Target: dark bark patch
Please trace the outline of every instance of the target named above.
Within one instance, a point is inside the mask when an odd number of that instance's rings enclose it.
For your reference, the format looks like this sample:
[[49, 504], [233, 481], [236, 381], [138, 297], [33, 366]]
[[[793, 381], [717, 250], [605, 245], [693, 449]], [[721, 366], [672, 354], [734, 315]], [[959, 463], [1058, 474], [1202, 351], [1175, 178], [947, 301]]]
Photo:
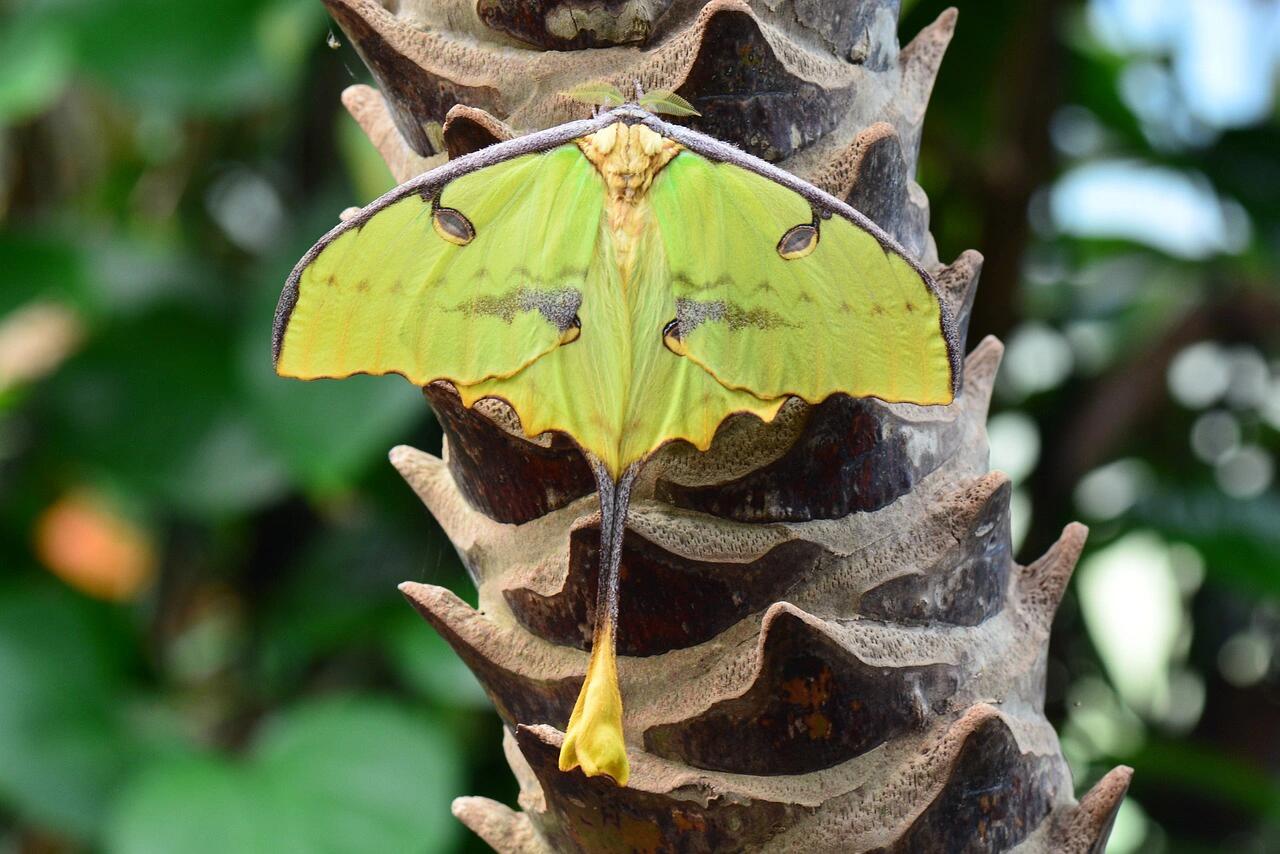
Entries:
[[481, 20], [492, 29], [534, 46], [549, 50], [571, 50], [646, 43], [653, 33], [656, 21], [671, 4], [671, 0], [479, 0], [475, 8]]
[[1011, 487], [1007, 482], [990, 496], [970, 525], [963, 540], [922, 572], [897, 577], [879, 585], [861, 596], [858, 610], [861, 616], [908, 625], [945, 624], [974, 627], [1002, 610], [1012, 555], [1007, 515]]
[[802, 774], [830, 767], [867, 752], [890, 739], [919, 728], [946, 707], [947, 699], [957, 690], [958, 676], [953, 667], [942, 665], [890, 668], [868, 666], [795, 615], [783, 614], [769, 627], [761, 675], [744, 695], [717, 704], [704, 713], [687, 721], [652, 728], [645, 733], [645, 745], [651, 753], [708, 770], [764, 775]]
[[707, 22], [697, 57], [677, 92], [690, 101], [702, 115], [688, 119], [689, 126], [718, 139], [726, 140], [762, 159], [775, 163], [810, 145], [834, 128], [843, 112], [835, 107], [839, 93], [826, 92], [818, 85], [795, 76], [783, 66], [752, 16], [742, 11], [724, 9]]
[[[632, 657], [655, 655], [705, 642], [750, 614], [761, 610], [781, 597], [799, 575], [812, 567], [823, 549], [812, 543], [797, 541], [782, 543], [751, 563], [703, 562], [674, 554], [629, 530], [624, 541], [620, 578], [618, 652]], [[570, 536], [569, 571], [563, 590], [546, 597], [527, 589], [508, 590], [503, 593], [516, 618], [532, 633], [556, 643], [589, 649], [594, 620], [599, 568], [599, 528], [595, 525], [574, 530]]]
[[909, 189], [913, 171], [908, 165], [897, 132], [887, 123], [877, 123], [860, 134], [856, 144], [858, 149], [853, 167], [853, 180], [844, 200], [852, 207], [865, 215], [901, 243], [913, 258], [920, 258], [924, 253], [928, 238], [928, 210], [912, 201]]
[[438, 382], [425, 388], [424, 393], [436, 414], [449, 443], [449, 467], [461, 491], [472, 506], [499, 522], [520, 524], [542, 516], [595, 491], [595, 481], [588, 465], [575, 445], [566, 437], [555, 435], [548, 447], [512, 435], [480, 413], [465, 407], [452, 387]]
[[653, 34], [657, 20], [671, 4], [671, 0], [478, 0], [477, 13], [488, 26], [522, 41], [548, 50], [567, 50], [647, 43]]
[[742, 852], [767, 850], [767, 842], [795, 822], [806, 810], [777, 802], [726, 802], [713, 798], [704, 807], [700, 792], [657, 794], [632, 786], [620, 788], [604, 777], [587, 778], [579, 768], [567, 773], [557, 770], [558, 747], [538, 737], [536, 733], [522, 727], [516, 731], [517, 744], [540, 782], [548, 810], [529, 814], [554, 851], [613, 854], [675, 852], [695, 854], [706, 852]]
[[821, 0], [792, 0], [795, 18], [802, 26], [820, 36], [825, 46], [839, 57], [875, 70], [885, 70], [892, 59], [882, 44], [872, 42], [872, 30], [877, 16], [882, 9], [895, 21], [898, 17], [900, 0], [862, 0], [856, 3], [834, 3]]
[[1007, 851], [1027, 837], [1049, 813], [1055, 800], [1059, 782], [1059, 758], [1022, 754], [1008, 727], [997, 718], [991, 718], [966, 740], [943, 790], [892, 846], [879, 850], [873, 854], [903, 854], [926, 851], [942, 854], [975, 854]]
[[[851, 513], [879, 510], [903, 495], [950, 456], [961, 437], [954, 421], [907, 425], [879, 402], [836, 395], [815, 406], [798, 441], [777, 460], [748, 474], [722, 484], [687, 486], [668, 480], [658, 481], [657, 497], [676, 506], [744, 522], [802, 521], [843, 518]], [[908, 451], [908, 431], [934, 431], [938, 451], [913, 460]]]

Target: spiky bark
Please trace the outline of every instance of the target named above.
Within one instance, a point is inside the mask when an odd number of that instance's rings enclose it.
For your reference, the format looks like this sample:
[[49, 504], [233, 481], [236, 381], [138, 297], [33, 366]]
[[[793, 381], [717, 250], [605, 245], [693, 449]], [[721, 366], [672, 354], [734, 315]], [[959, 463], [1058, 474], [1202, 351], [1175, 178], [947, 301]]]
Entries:
[[[1086, 536], [1073, 524], [1044, 558], [1024, 568], [1011, 560], [1007, 478], [988, 471], [985, 418], [1002, 345], [987, 338], [969, 355], [959, 399], [943, 409], [836, 398], [812, 408], [792, 400], [770, 426], [745, 416], [726, 423], [705, 455], [673, 445], [647, 466], [637, 486], [624, 552], [619, 640], [632, 778], [628, 787], [557, 770], [556, 755], [586, 665], [595, 598], [599, 517], [590, 471], [570, 442], [554, 436], [525, 438], [511, 412], [494, 401], [466, 410], [446, 385], [424, 390], [447, 434], [443, 459], [401, 446], [391, 459], [447, 531], [480, 590], [477, 611], [443, 588], [407, 583], [403, 592], [479, 676], [505, 723], [505, 751], [521, 786], [520, 812], [485, 799], [459, 798], [454, 813], [500, 852], [583, 851], [1101, 851], [1131, 772], [1118, 767], [1077, 804], [1056, 737], [1042, 710], [1048, 627]], [[556, 94], [586, 81], [675, 89], [703, 113], [688, 124], [788, 168], [867, 213], [933, 270], [964, 330], [983, 259], [972, 251], [943, 266], [929, 235], [927, 198], [912, 179], [928, 95], [956, 19], [950, 11], [899, 51], [896, 0], [544, 0], [399, 0], [325, 0], [382, 88], [351, 87], [343, 98], [399, 179], [496, 140], [582, 116], [584, 107]]]

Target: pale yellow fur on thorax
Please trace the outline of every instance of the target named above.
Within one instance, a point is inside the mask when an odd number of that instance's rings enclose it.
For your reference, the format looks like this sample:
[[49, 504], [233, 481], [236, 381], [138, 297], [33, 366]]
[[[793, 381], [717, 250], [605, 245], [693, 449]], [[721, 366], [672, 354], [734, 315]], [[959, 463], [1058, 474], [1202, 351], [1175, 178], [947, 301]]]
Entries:
[[618, 266], [625, 288], [636, 261], [636, 247], [650, 215], [647, 193], [654, 177], [682, 148], [679, 144], [640, 124], [630, 125], [618, 122], [592, 134], [578, 139], [576, 143], [605, 180], [608, 196], [606, 212], [608, 227], [612, 233]]

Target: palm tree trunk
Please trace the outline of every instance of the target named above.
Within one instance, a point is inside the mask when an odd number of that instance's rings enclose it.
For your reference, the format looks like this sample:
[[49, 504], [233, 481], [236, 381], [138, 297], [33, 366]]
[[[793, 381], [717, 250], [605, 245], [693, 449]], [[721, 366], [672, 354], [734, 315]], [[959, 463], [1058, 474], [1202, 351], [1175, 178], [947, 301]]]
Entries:
[[[1049, 625], [1085, 539], [1083, 526], [1070, 525], [1047, 555], [1027, 567], [1014, 564], [1009, 541], [1009, 480], [988, 470], [985, 419], [1002, 345], [988, 337], [968, 355], [962, 393], [952, 406], [932, 409], [837, 397], [812, 408], [793, 400], [770, 426], [743, 416], [725, 424], [707, 454], [671, 446], [643, 470], [626, 532], [618, 638], [632, 774], [629, 787], [556, 769], [562, 733], [584, 673], [596, 599], [599, 516], [591, 471], [572, 445], [560, 437], [525, 438], [510, 410], [490, 400], [466, 410], [447, 385], [424, 390], [447, 435], [443, 459], [401, 446], [391, 459], [450, 535], [479, 590], [479, 611], [441, 587], [406, 583], [403, 593], [479, 676], [504, 721], [506, 754], [522, 788], [518, 811], [486, 799], [460, 798], [454, 814], [500, 852], [585, 851], [1101, 851], [1131, 772], [1117, 767], [1077, 803], [1055, 733], [1042, 714]], [[587, 81], [676, 90], [701, 111], [689, 124], [787, 168], [866, 212], [934, 271], [965, 329], [983, 259], [972, 250], [944, 266], [928, 233], [928, 201], [913, 178], [927, 99], [957, 16], [948, 11], [902, 50], [897, 43], [897, 0], [346, 0], [325, 0], [382, 89], [353, 86], [343, 98], [399, 179], [497, 140], [582, 116], [583, 106], [557, 94]]]

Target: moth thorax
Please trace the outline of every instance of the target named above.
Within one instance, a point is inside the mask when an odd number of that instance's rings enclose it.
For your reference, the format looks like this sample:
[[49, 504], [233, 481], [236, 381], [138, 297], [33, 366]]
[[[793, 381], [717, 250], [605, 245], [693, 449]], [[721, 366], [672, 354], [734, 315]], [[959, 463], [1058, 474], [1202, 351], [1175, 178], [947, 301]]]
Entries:
[[646, 193], [654, 177], [681, 149], [680, 145], [643, 125], [628, 125], [618, 122], [577, 141], [579, 147], [605, 180], [611, 200], [617, 203], [633, 203]]

